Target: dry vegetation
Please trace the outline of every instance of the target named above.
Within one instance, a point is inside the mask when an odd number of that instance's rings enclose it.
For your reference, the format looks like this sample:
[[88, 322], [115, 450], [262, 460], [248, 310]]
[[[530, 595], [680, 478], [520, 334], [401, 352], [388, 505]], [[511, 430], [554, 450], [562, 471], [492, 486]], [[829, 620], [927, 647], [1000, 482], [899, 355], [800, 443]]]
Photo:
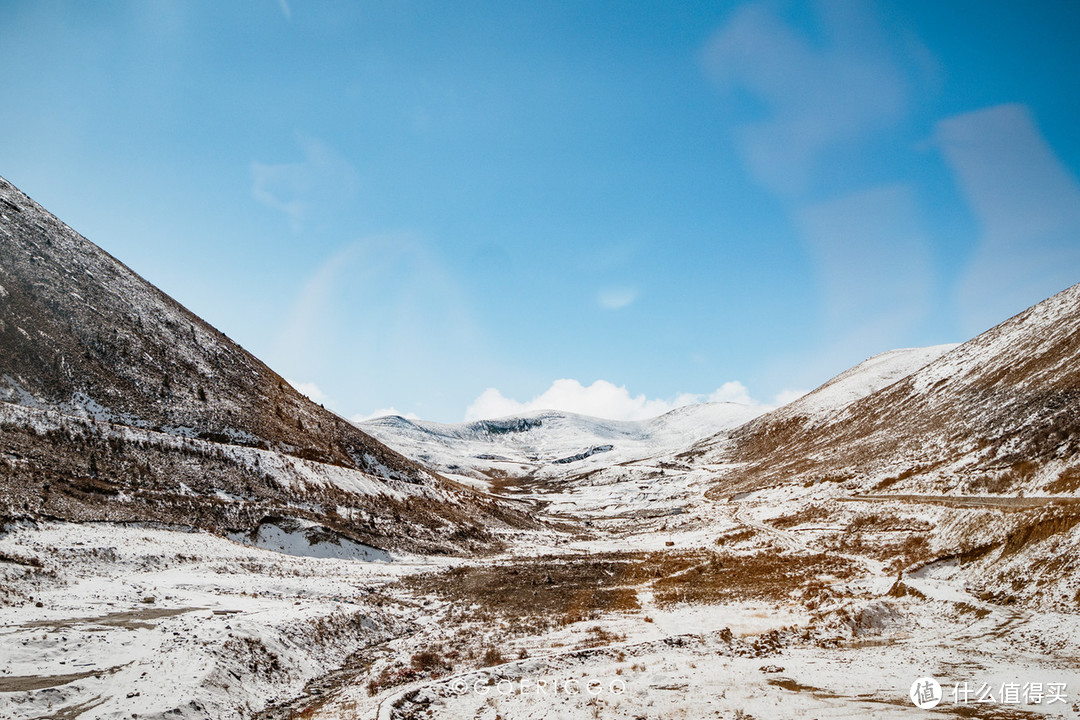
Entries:
[[[439, 634], [439, 641], [416, 648], [409, 661], [400, 658], [371, 668], [365, 687], [371, 696], [408, 683], [442, 677], [471, 668], [499, 665], [511, 659], [529, 657], [525, 648], [539, 636], [578, 623], [591, 622], [572, 643], [577, 650], [605, 647], [628, 639], [604, 622], [609, 613], [640, 614], [639, 592], [651, 590], [654, 604], [665, 607], [681, 604], [716, 604], [752, 600], [782, 603], [790, 599], [803, 604], [825, 593], [835, 581], [852, 577], [856, 567], [851, 561], [822, 554], [779, 554], [771, 551], [745, 554], [700, 549], [645, 552], [616, 552], [574, 556], [544, 556], [501, 563], [457, 567], [448, 571], [409, 576], [387, 590], [405, 592], [440, 616], [439, 626], [453, 631]], [[550, 647], [563, 647], [564, 638]], [[432, 597], [443, 605], [431, 606]], [[653, 622], [646, 614], [640, 620]]]
[[1055, 494], [1060, 493], [1070, 493], [1074, 492], [1080, 488], [1080, 468], [1069, 468], [1059, 474], [1058, 478], [1046, 486], [1047, 492]]
[[410, 577], [402, 581], [403, 586], [417, 595], [430, 595], [447, 602], [467, 616], [463, 619], [485, 620], [499, 618], [512, 619], [538, 631], [598, 616], [601, 612], [613, 610], [635, 610], [639, 608], [635, 589], [624, 579], [632, 563], [632, 555], [608, 554], [569, 558], [551, 556], [517, 561], [513, 565], [501, 564], [455, 568], [447, 572]]
[[826, 583], [851, 577], [856, 569], [849, 560], [825, 554], [778, 554], [766, 552], [749, 555], [735, 555], [701, 551], [689, 551], [655, 558], [647, 565], [651, 573], [660, 574], [653, 586], [657, 603], [662, 606], [683, 602], [696, 603], [723, 603], [750, 599], [781, 602], [811, 584]]
[[1054, 535], [1067, 533], [1080, 522], [1080, 509], [1075, 504], [1062, 507], [1051, 507], [1039, 512], [1013, 530], [1006, 538], [1002, 555], [1007, 556], [1015, 554], [1028, 545], [1039, 542]]
[[777, 518], [771, 521], [771, 525], [784, 529], [815, 522], [824, 522], [835, 520], [836, 513], [821, 505], [811, 504], [795, 513]]
[[723, 603], [750, 599], [782, 602], [809, 584], [851, 578], [855, 568], [849, 560], [824, 554], [777, 554], [771, 552], [741, 555], [698, 549], [681, 551], [614, 553], [569, 558], [548, 556], [506, 565], [460, 567], [444, 573], [415, 576], [401, 582], [409, 591], [422, 596], [433, 596], [452, 605], [468, 619], [483, 620], [506, 619], [533, 631], [594, 619], [607, 612], [632, 612], [640, 609], [637, 592], [651, 587], [660, 606], [682, 603]]
[[401, 500], [386, 496], [348, 492], [331, 483], [305, 482], [299, 469], [287, 463], [278, 468], [269, 457], [218, 443], [24, 409], [17, 412], [3, 405], [0, 420], [0, 437], [6, 452], [0, 459], [0, 472], [9, 480], [0, 489], [0, 518], [59, 518], [73, 521], [158, 522], [199, 527], [219, 534], [228, 531], [256, 532], [263, 522], [283, 517], [303, 518], [323, 525], [341, 536], [379, 548], [401, 548], [433, 552], [490, 552], [500, 547], [484, 524], [527, 526], [533, 522], [517, 510], [455, 487], [439, 498], [418, 491]]

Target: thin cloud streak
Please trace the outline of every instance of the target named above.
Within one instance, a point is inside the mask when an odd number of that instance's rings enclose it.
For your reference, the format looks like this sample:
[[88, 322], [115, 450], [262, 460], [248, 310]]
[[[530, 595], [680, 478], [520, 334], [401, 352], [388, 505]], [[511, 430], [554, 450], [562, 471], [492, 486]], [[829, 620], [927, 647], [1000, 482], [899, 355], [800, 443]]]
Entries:
[[866, 190], [804, 208], [798, 213], [798, 223], [814, 263], [822, 297], [826, 332], [835, 337], [846, 335], [860, 339], [869, 351], [885, 346], [917, 328], [931, 308], [933, 270], [929, 240], [918, 222], [918, 211], [909, 188], [903, 184]]
[[438, 398], [446, 389], [446, 378], [484, 376], [492, 370], [486, 339], [473, 319], [460, 284], [423, 240], [409, 233], [361, 238], [340, 248], [313, 270], [298, 295], [277, 340], [276, 360], [291, 376], [328, 377], [341, 358], [348, 358], [349, 373], [328, 390], [343, 411], [353, 413], [360, 407], [387, 406], [402, 402], [401, 387], [410, 389], [404, 402], [419, 412], [425, 412], [421, 398]]
[[305, 136], [298, 136], [298, 142], [305, 158], [298, 162], [273, 164], [254, 161], [251, 165], [252, 186], [251, 195], [259, 203], [285, 214], [293, 231], [300, 232], [317, 207], [329, 205], [340, 205], [354, 194], [359, 184], [359, 175], [352, 164], [323, 141]]
[[749, 178], [780, 201], [806, 251], [818, 288], [820, 344], [801, 353], [804, 376], [787, 379], [800, 385], [817, 379], [809, 367], [839, 369], [859, 358], [906, 343], [922, 327], [932, 306], [936, 278], [929, 234], [924, 229], [914, 187], [900, 179], [867, 185], [864, 177], [882, 177], [873, 147], [901, 131], [926, 80], [934, 84], [938, 65], [914, 37], [896, 43], [872, 8], [846, 2], [813, 3], [815, 24], [791, 25], [774, 5], [758, 3], [742, 7], [711, 37], [700, 54], [703, 70], [726, 96], [738, 100], [740, 91], [748, 93], [760, 107], [753, 119], [728, 131]]
[[638, 296], [637, 291], [631, 288], [607, 288], [597, 293], [597, 302], [602, 308], [610, 310], [618, 310], [629, 306], [634, 303]]
[[975, 333], [1074, 283], [1080, 275], [1080, 184], [1063, 164], [1040, 131], [1028, 107], [1010, 103], [944, 119], [937, 126], [936, 140], [960, 189], [980, 226], [979, 247], [956, 287], [956, 301], [965, 332]]
[[870, 132], [892, 126], [907, 114], [910, 104], [910, 84], [887, 49], [888, 43], [872, 41], [883, 35], [878, 18], [852, 4], [821, 3], [816, 6], [827, 40], [821, 47], [780, 20], [767, 4], [745, 5], [708, 41], [700, 58], [705, 71], [725, 94], [744, 87], [763, 103], [768, 112], [763, 119], [736, 128], [737, 147], [751, 176], [763, 187], [785, 198], [803, 198], [815, 185], [827, 152], [862, 141]]

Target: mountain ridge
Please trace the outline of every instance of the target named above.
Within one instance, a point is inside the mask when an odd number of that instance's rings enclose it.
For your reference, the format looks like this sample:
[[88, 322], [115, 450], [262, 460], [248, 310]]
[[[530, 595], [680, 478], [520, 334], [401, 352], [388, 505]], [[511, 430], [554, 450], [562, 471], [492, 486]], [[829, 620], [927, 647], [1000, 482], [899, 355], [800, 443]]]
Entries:
[[[196, 437], [235, 444], [249, 444], [348, 467], [363, 467], [363, 451], [386, 456], [384, 466], [394, 462], [375, 441], [364, 441], [347, 421], [312, 403], [251, 354], [122, 263], [44, 210], [6, 180], [0, 178], [0, 237], [4, 249], [0, 275], [3, 298], [0, 331], [0, 399], [59, 409], [69, 414], [115, 420], [141, 427], [185, 429]], [[333, 443], [309, 430], [310, 425], [334, 435]], [[227, 386], [230, 392], [215, 392], [216, 386]]]
[[742, 490], [799, 477], [803, 483], [822, 480], [847, 481], [863, 489], [947, 492], [1076, 491], [1077, 458], [1080, 453], [1080, 415], [1076, 403], [1080, 390], [1080, 285], [1074, 285], [946, 352], [914, 372], [851, 403], [825, 419], [773, 412], [739, 428], [730, 438], [700, 444], [692, 454], [743, 465], [723, 483]]
[[[589, 469], [598, 463], [616, 463], [673, 451], [712, 433], [741, 424], [763, 412], [764, 408], [736, 403], [702, 403], [678, 408], [657, 417], [639, 421], [611, 420], [563, 411], [541, 410], [495, 419], [448, 424], [390, 416], [364, 421], [360, 426], [390, 446], [445, 473], [480, 479], [503, 475], [543, 475], [555, 472], [554, 465], [573, 465], [575, 470]], [[581, 465], [575, 464], [595, 458]]]

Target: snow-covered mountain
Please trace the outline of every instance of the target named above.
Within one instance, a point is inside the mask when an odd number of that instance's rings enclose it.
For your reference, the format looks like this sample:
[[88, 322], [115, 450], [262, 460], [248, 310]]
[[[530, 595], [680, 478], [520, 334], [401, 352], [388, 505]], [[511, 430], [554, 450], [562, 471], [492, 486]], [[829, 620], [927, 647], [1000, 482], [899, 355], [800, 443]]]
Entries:
[[668, 457], [700, 442], [707, 448], [722, 444], [735, 429], [764, 415], [774, 424], [790, 422], [821, 422], [850, 404], [917, 371], [958, 345], [949, 345], [893, 350], [876, 355], [835, 377], [813, 391], [768, 413], [768, 407], [735, 403], [702, 403], [682, 407], [645, 421], [617, 421], [558, 411], [538, 411], [518, 416], [456, 424], [446, 424], [388, 416], [359, 423], [364, 431], [405, 455], [444, 474], [462, 479], [487, 480], [506, 476], [539, 478], [585, 472], [652, 457]]
[[541, 477], [589, 470], [675, 451], [705, 437], [739, 426], [764, 412], [765, 408], [735, 403], [704, 403], [681, 407], [655, 418], [642, 421], [615, 421], [565, 412], [539, 411], [520, 416], [458, 424], [442, 424], [391, 416], [369, 420], [359, 425], [363, 430], [401, 453], [445, 474], [466, 478], [487, 479], [503, 476]]
[[148, 520], [193, 525], [223, 532], [259, 534], [270, 517], [326, 524], [347, 537], [381, 546], [442, 547], [448, 536], [460, 530], [460, 547], [483, 535], [480, 526], [501, 523], [502, 510], [393, 451], [338, 416], [307, 399], [255, 357], [39, 206], [7, 181], [0, 179], [0, 440], [5, 453], [0, 460], [0, 518], [46, 516], [77, 520]]
[[788, 428], [820, 425], [853, 403], [910, 375], [959, 345], [953, 343], [934, 346], [891, 350], [875, 355], [832, 378], [810, 392], [782, 406], [760, 416], [737, 431], [723, 432], [704, 438], [688, 449], [682, 449], [676, 456], [681, 460], [704, 458], [707, 463], [727, 462], [725, 455], [730, 449], [733, 437], [776, 438]]
[[834, 377], [813, 391], [789, 403], [772, 415], [773, 418], [803, 416], [822, 419], [856, 401], [913, 373], [957, 346], [957, 344], [945, 344], [936, 346], [891, 350], [874, 356]]
[[[868, 360], [881, 368], [899, 360], [899, 371], [888, 376], [896, 382], [885, 383], [854, 402], [834, 404], [831, 397], [854, 385], [850, 371], [799, 401], [748, 423], [732, 434], [701, 443], [688, 454], [701, 461], [741, 463], [738, 472], [728, 475], [724, 484], [732, 488], [758, 487], [767, 484], [832, 480], [864, 489], [944, 493], [1076, 492], [1080, 484], [1080, 289], [1078, 284], [1038, 304], [960, 346], [929, 348], [923, 355]], [[928, 363], [903, 377], [908, 359]]]

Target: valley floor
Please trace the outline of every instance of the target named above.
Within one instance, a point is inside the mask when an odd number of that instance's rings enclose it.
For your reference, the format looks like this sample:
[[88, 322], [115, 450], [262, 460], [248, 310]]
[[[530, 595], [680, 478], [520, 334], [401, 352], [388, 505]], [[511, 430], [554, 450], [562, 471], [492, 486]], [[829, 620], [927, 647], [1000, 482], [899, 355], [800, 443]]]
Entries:
[[[0, 540], [0, 716], [14, 718], [244, 718], [326, 720], [413, 718], [755, 718], [1080, 717], [1080, 614], [1071, 580], [1048, 579], [1055, 558], [1076, 555], [1080, 525], [1057, 522], [1052, 533], [1016, 534], [1048, 513], [1049, 498], [1002, 504], [999, 500], [851, 496], [835, 484], [768, 489], [731, 498], [706, 496], [721, 468], [671, 469], [640, 462], [613, 467], [583, 478], [500, 488], [552, 521], [548, 531], [507, 532], [505, 553], [478, 560], [394, 556], [390, 563], [293, 556], [177, 528], [46, 523], [9, 526]], [[932, 709], [918, 709], [910, 696], [914, 683], [929, 676], [941, 685], [941, 701]], [[1059, 497], [1050, 509], [1068, 520], [1076, 503]]]

